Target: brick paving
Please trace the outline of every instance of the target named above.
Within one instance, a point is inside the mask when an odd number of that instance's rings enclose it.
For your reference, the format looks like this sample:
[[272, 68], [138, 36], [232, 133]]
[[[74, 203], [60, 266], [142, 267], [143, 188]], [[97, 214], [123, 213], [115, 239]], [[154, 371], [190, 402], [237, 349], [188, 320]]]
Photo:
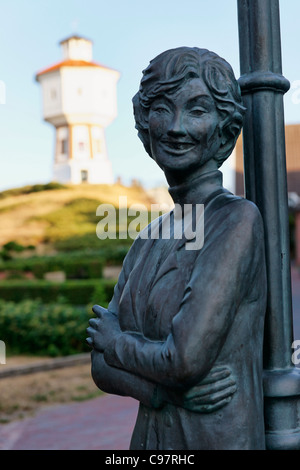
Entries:
[[41, 410], [33, 417], [0, 426], [0, 450], [128, 450], [137, 412], [138, 402], [134, 399], [105, 395], [89, 401], [48, 407]]
[[[110, 395], [105, 395], [89, 401], [64, 405], [52, 406], [39, 411], [34, 417], [0, 426], [0, 450], [125, 450], [129, 448], [130, 439], [134, 425], [138, 406], [138, 402], [132, 399]], [[292, 268], [292, 277], [294, 318], [294, 339], [300, 339], [300, 272]]]

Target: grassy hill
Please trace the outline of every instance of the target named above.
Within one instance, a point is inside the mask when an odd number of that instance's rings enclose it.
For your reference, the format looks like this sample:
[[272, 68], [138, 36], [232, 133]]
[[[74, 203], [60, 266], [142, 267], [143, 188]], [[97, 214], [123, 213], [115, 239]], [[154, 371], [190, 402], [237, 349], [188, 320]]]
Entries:
[[127, 187], [119, 184], [109, 185], [70, 185], [66, 186], [55, 183], [51, 183], [47, 185], [36, 185], [13, 189], [0, 193], [0, 221], [1, 225], [0, 242], [1, 247], [9, 242], [14, 241], [23, 246], [30, 245], [36, 247], [36, 254], [46, 254], [55, 251], [68, 251], [82, 249], [87, 247], [96, 248], [104, 243], [96, 237], [96, 226], [100, 219], [96, 214], [96, 210], [99, 205], [105, 203], [119, 207], [119, 196], [127, 196], [128, 206], [138, 203], [150, 208], [151, 203], [157, 202], [151, 193], [146, 192], [142, 187], [137, 186]]

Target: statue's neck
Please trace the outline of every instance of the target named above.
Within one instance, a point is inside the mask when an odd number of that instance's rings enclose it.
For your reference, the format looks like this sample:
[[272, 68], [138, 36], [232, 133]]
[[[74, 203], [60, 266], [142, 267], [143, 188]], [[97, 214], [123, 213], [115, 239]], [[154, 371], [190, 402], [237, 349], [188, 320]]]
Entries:
[[175, 185], [169, 188], [169, 192], [174, 202], [174, 203], [182, 205], [183, 204], [200, 204], [204, 203], [207, 198], [214, 192], [223, 188], [222, 184], [223, 176], [220, 170], [214, 170], [199, 175], [183, 183], [176, 186]]

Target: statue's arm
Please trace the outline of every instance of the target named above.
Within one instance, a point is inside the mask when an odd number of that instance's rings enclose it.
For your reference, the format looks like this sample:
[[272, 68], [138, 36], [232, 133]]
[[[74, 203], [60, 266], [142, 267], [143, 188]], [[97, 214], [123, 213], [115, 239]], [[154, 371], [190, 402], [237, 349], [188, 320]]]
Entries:
[[157, 395], [158, 390], [156, 384], [143, 378], [139, 377], [132, 373], [109, 366], [105, 361], [102, 353], [94, 349], [91, 354], [92, 368], [92, 376], [94, 381], [98, 388], [107, 393], [125, 396], [129, 396], [136, 399], [145, 405], [151, 407], [161, 407], [163, 400], [159, 399]]
[[204, 247], [199, 264], [195, 266], [178, 313], [173, 320], [170, 334], [164, 342], [150, 341], [138, 333], [122, 332], [109, 342], [104, 351], [105, 361], [110, 365], [137, 374], [161, 385], [186, 389], [196, 385], [211, 370], [228, 334], [240, 303], [248, 288], [253, 275], [262, 276], [262, 272], [255, 272], [261, 264], [263, 272], [264, 261], [262, 221], [258, 211], [246, 204], [241, 217], [230, 218], [220, 232], [211, 250]]
[[[147, 380], [139, 378], [135, 374], [112, 367], [107, 364], [103, 357], [103, 352], [96, 349], [91, 337], [87, 337], [87, 342], [93, 349], [91, 353], [92, 376], [94, 381], [98, 388], [105, 392], [125, 396], [130, 396], [139, 400], [146, 404], [150, 404], [154, 393], [155, 385]], [[118, 281], [114, 288], [114, 293], [106, 311], [115, 319], [115, 323], [119, 326], [118, 317], [119, 304], [122, 293], [134, 264], [138, 249], [137, 245], [140, 240], [135, 240], [124, 260], [122, 269], [119, 275]], [[90, 335], [91, 326], [86, 330]]]
[[[136, 399], [148, 407], [160, 408], [167, 402], [171, 402], [178, 405], [183, 405], [183, 397], [179, 394], [169, 391], [164, 387], [160, 387], [155, 383], [132, 372], [111, 366], [104, 360], [103, 351], [100, 351], [95, 348], [91, 337], [86, 340], [94, 348], [91, 353], [91, 370], [93, 379], [98, 388], [107, 393], [123, 396], [129, 396]], [[118, 314], [119, 303], [125, 285], [135, 262], [135, 259], [138, 254], [139, 246], [139, 241], [137, 238], [128, 253], [124, 261], [122, 270], [121, 270], [117, 284], [115, 285], [113, 298], [109, 304], [108, 309], [104, 309], [114, 320], [119, 329]], [[86, 330], [90, 332], [91, 328]]]
[[92, 362], [92, 376], [94, 381], [98, 388], [107, 393], [123, 396], [129, 396], [137, 400], [147, 406], [153, 408], [161, 408], [167, 403], [185, 408], [198, 413], [211, 413], [221, 408], [228, 403], [229, 403], [236, 390], [236, 385], [228, 368], [224, 367], [213, 368], [206, 378], [199, 384], [184, 393], [165, 386], [161, 386], [129, 372], [113, 367], [109, 366], [104, 359], [103, 354], [94, 349], [91, 354]]
[[[104, 358], [103, 353], [94, 348], [91, 354], [92, 370], [92, 376], [95, 383], [102, 391], [113, 394], [133, 397], [145, 405], [154, 408], [161, 408], [167, 403], [186, 408], [195, 412], [204, 413], [209, 413], [217, 410], [229, 402], [236, 389], [234, 381], [229, 370], [225, 367], [213, 369], [203, 381], [190, 389], [185, 394], [170, 387], [160, 385], [152, 381], [125, 370], [108, 365]], [[128, 277], [132, 268], [130, 253], [125, 262], [117, 284], [115, 287], [113, 298], [109, 305], [109, 315], [115, 318], [117, 326], [118, 324], [117, 317], [119, 300]]]

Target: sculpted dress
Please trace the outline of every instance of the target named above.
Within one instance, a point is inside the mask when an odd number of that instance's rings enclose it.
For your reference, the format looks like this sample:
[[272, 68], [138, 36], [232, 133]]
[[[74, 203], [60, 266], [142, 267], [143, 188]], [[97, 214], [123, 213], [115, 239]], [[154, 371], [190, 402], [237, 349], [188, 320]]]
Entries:
[[[114, 295], [108, 309], [118, 315], [120, 326], [123, 333], [110, 343], [104, 354], [104, 359], [109, 366], [127, 371], [153, 384], [151, 403], [141, 400], [137, 420], [131, 442], [131, 449], [265, 449], [263, 415], [262, 362], [263, 328], [266, 303], [266, 281], [262, 219], [256, 206], [247, 200], [234, 196], [222, 187], [222, 173], [214, 170], [199, 177], [190, 184], [170, 189], [174, 202], [182, 204], [204, 204], [204, 246], [199, 250], [186, 250], [186, 239], [143, 239], [139, 236], [133, 244], [125, 260]], [[173, 404], [161, 402], [159, 398], [161, 389], [172, 389], [182, 393], [200, 382], [214, 366], [228, 366], [237, 384], [237, 390], [229, 403], [217, 411], [205, 414], [194, 412]]]

